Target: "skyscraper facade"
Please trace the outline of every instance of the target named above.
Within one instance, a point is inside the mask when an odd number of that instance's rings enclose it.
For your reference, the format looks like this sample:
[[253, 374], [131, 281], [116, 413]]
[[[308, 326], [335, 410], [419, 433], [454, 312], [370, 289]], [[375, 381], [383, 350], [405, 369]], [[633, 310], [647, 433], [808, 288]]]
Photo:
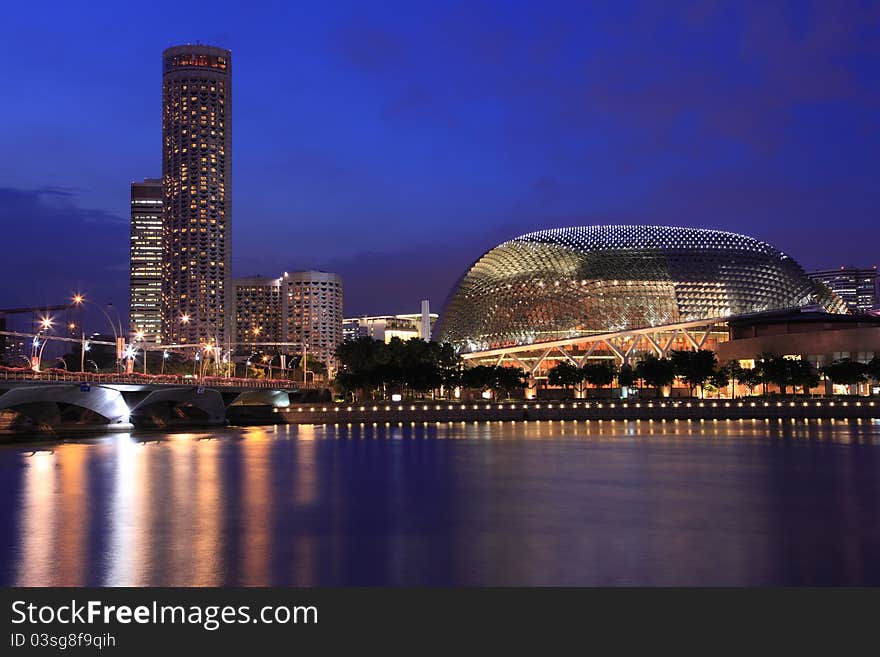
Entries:
[[225, 302], [231, 267], [231, 150], [232, 137], [231, 52], [224, 49], [201, 45], [185, 45], [166, 49], [163, 54], [163, 105], [162, 109], [163, 193], [162, 338], [167, 343], [230, 342], [232, 313], [226, 313]]
[[335, 367], [335, 348], [343, 341], [342, 327], [343, 323], [342, 304], [342, 279], [338, 274], [318, 271], [300, 271], [302, 272], [285, 273], [281, 280], [282, 292], [282, 329], [283, 341], [305, 346], [308, 353], [331, 367]]
[[876, 267], [860, 268], [850, 266], [812, 272], [807, 275], [814, 280], [824, 284], [839, 295], [851, 313], [865, 313], [880, 307], [880, 298], [878, 298], [878, 272]]
[[230, 289], [232, 298], [230, 312], [234, 313], [232, 334], [236, 353], [243, 354], [261, 350], [258, 345], [281, 341], [282, 310], [281, 293], [281, 278], [255, 276], [251, 277], [233, 279]]
[[162, 214], [163, 196], [161, 179], [145, 179], [144, 182], [131, 182], [130, 211], [130, 293], [129, 324], [133, 333], [143, 333], [145, 341], [161, 343], [162, 253], [163, 218]]

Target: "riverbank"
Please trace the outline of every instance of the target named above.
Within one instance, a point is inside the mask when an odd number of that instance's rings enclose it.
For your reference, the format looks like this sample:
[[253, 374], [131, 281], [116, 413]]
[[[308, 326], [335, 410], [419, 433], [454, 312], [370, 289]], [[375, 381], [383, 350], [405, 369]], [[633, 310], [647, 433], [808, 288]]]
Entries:
[[820, 399], [750, 400], [681, 400], [628, 402], [622, 401], [512, 402], [454, 403], [444, 402], [341, 404], [300, 404], [281, 408], [249, 407], [244, 413], [228, 417], [232, 424], [329, 424], [548, 420], [703, 420], [726, 419], [817, 419], [880, 418], [880, 402], [865, 398], [840, 400]]

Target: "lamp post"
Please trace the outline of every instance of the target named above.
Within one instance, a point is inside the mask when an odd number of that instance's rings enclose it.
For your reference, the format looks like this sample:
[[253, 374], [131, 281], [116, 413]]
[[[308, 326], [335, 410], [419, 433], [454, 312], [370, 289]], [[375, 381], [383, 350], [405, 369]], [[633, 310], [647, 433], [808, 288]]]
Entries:
[[89, 342], [85, 340], [85, 336], [84, 331], [81, 335], [81, 366], [80, 373], [84, 372], [85, 357], [85, 352], [90, 351], [90, 346]]
[[169, 353], [167, 349], [163, 351], [161, 367], [161, 375], [162, 373], [164, 376], [165, 362], [169, 357]]
[[137, 331], [134, 337], [136, 342], [141, 343], [141, 348], [143, 352], [143, 372], [146, 376], [147, 372], [147, 350], [146, 346], [145, 335], [143, 331]]
[[[48, 331], [53, 327], [53, 320], [48, 316], [41, 318], [40, 327], [37, 335], [34, 339], [33, 344], [36, 359], [33, 365], [36, 371], [40, 371], [42, 355], [45, 348], [49, 341], [48, 336]], [[47, 336], [41, 343], [39, 339], [39, 335], [43, 331], [47, 331]], [[39, 346], [39, 352], [36, 351]]]
[[118, 331], [110, 316], [104, 308], [86, 298], [84, 294], [78, 293], [72, 297], [72, 304], [75, 306], [80, 306], [87, 302], [99, 309], [106, 319], [114, 336], [115, 341], [117, 344], [117, 357], [116, 361], [117, 375], [118, 375], [121, 362], [118, 345], [121, 332], [121, 319], [120, 322]]

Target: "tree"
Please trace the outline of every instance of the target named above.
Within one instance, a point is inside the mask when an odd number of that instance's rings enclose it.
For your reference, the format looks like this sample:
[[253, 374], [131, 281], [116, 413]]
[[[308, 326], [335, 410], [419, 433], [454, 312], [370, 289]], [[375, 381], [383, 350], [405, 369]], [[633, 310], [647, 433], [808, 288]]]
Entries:
[[749, 389], [749, 395], [753, 394], [755, 387], [763, 383], [763, 375], [761, 371], [757, 366], [753, 368], [742, 368], [737, 380]]
[[757, 372], [760, 379], [760, 383], [763, 387], [763, 394], [766, 396], [768, 392], [767, 384], [772, 382], [771, 376], [773, 375], [772, 368], [772, 364], [776, 356], [770, 352], [763, 352], [756, 358], [754, 368]]
[[584, 375], [584, 380], [589, 384], [599, 388], [609, 385], [613, 382], [616, 373], [616, 369], [613, 363], [609, 361], [602, 361], [595, 363], [589, 363], [583, 367]]
[[794, 385], [793, 376], [794, 372], [793, 359], [769, 354], [763, 354], [761, 360], [761, 367], [762, 377], [765, 383], [772, 383], [778, 386], [782, 395], [786, 395], [786, 390], [789, 385]]
[[742, 377], [745, 371], [738, 361], [734, 360], [735, 361], [730, 361], [722, 366], [723, 370], [728, 377], [729, 381], [733, 383], [734, 397], [736, 396], [736, 388], [737, 384], [742, 382]]
[[808, 394], [810, 388], [813, 388], [819, 385], [820, 379], [819, 373], [810, 361], [802, 359], [800, 360], [790, 360], [790, 369], [789, 380], [793, 386], [802, 386], [804, 396]]
[[835, 383], [845, 385], [857, 385], [867, 381], [869, 371], [869, 367], [862, 363], [848, 359], [841, 359], [835, 361], [831, 364], [822, 368], [824, 374]]
[[645, 382], [645, 385], [655, 388], [655, 392], [659, 397], [659, 391], [662, 387], [671, 385], [674, 380], [675, 376], [674, 370], [671, 361], [665, 358], [659, 358], [653, 354], [648, 354], [637, 363], [636, 370], [637, 376]]
[[528, 377], [525, 371], [520, 368], [514, 367], [495, 366], [493, 389], [503, 391], [508, 399], [513, 390], [523, 390], [528, 384]]
[[674, 350], [670, 352], [670, 358], [676, 375], [688, 384], [692, 396], [695, 387], [701, 387], [716, 371], [717, 365], [717, 359], [713, 351], [701, 349], [696, 351], [684, 350]]
[[868, 377], [876, 384], [880, 384], [880, 357], [874, 356], [870, 362], [866, 364], [866, 372]]
[[551, 385], [576, 389], [584, 382], [584, 371], [575, 365], [567, 361], [562, 361], [549, 371], [548, 376], [548, 383]]
[[631, 387], [635, 385], [637, 378], [634, 368], [628, 364], [622, 364], [617, 374], [618, 384], [621, 387]]

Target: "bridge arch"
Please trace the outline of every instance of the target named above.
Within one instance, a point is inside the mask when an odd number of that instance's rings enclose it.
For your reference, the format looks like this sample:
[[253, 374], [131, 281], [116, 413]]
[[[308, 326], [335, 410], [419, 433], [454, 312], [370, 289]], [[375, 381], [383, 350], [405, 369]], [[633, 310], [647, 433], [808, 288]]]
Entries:
[[185, 388], [171, 388], [152, 391], [130, 411], [132, 420], [138, 426], [160, 427], [189, 426], [196, 422], [201, 425], [221, 425], [226, 423], [226, 410], [221, 393], [214, 389], [199, 387], [189, 387]]
[[129, 409], [120, 392], [113, 388], [100, 386], [58, 385], [36, 385], [12, 388], [0, 396], [0, 423], [6, 428], [37, 430], [51, 428], [113, 426], [129, 429]]

